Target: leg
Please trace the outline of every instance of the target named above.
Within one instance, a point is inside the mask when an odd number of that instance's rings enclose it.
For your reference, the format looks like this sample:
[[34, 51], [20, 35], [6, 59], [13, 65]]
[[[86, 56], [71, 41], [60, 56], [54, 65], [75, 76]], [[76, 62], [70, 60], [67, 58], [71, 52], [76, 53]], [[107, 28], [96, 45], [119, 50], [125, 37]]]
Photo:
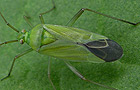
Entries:
[[8, 23], [0, 11], [0, 14], [3, 19], [8, 26], [18, 33], [20, 32], [10, 24]]
[[33, 28], [33, 26], [29, 20], [30, 17], [23, 15], [25, 16], [23, 16], [28, 25], [32, 28]]
[[51, 66], [50, 62], [50, 58], [49, 56], [48, 65], [48, 78], [50, 82], [53, 87], [54, 90], [56, 90], [56, 89], [50, 77], [50, 64]]
[[65, 61], [64, 61], [66, 64], [73, 72], [74, 73], [83, 80], [94, 84], [105, 88], [113, 90], [117, 90], [117, 89], [107, 86], [97, 83], [87, 79], [75, 68], [69, 63], [71, 62]]
[[32, 51], [34, 49], [31, 48], [27, 50], [22, 53], [21, 53], [16, 56], [15, 57], [13, 61], [9, 72], [7, 76], [1, 79], [1, 81], [9, 77], [13, 69], [14, 64], [16, 59], [17, 59], [22, 56]]
[[116, 20], [126, 23], [133, 25], [135, 25], [135, 26], [139, 24], [140, 22], [136, 23], [134, 23], [121, 19], [107, 15], [93, 10], [85, 8], [83, 8], [77, 13], [76, 14], [67, 24], [67, 26], [72, 26], [76, 21], [82, 14], [84, 11], [88, 11], [93, 12], [100, 15], [110, 18]]
[[10, 40], [12, 41], [8, 41], [1, 43], [0, 44], [1, 45], [10, 43], [17, 42], [19, 41], [17, 40]]
[[47, 12], [40, 13], [39, 17], [42, 24], [44, 24], [45, 23], [43, 17], [43, 15], [51, 11], [56, 8], [55, 5], [54, 0], [52, 0], [53, 6], [50, 10], [46, 11]]

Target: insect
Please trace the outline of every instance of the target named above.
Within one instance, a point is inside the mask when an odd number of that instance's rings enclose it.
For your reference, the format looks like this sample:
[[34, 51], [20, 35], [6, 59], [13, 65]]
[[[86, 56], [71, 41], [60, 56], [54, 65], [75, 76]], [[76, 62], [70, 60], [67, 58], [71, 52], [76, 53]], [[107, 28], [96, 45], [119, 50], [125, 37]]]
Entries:
[[[7, 25], [11, 28], [16, 32], [18, 33], [18, 35], [17, 40], [13, 40], [2, 43], [0, 45], [16, 42], [20, 42], [20, 44], [22, 44], [27, 43], [30, 47], [31, 48], [15, 56], [9, 72], [7, 76], [0, 80], [3, 80], [10, 76], [14, 65], [15, 61], [22, 56], [34, 50], [35, 51], [39, 53], [53, 57], [64, 60], [64, 61], [69, 68], [79, 77], [84, 80], [92, 83], [109, 89], [116, 90], [115, 88], [110, 87], [91, 81], [87, 79], [75, 68], [71, 65], [70, 61], [79, 62], [89, 62], [96, 63], [111, 62], [117, 60], [121, 58], [123, 54], [123, 50], [119, 44], [114, 41], [109, 39], [106, 37], [102, 35], [96, 34], [95, 33], [80, 29], [71, 27], [82, 14], [85, 11], [93, 12], [94, 13], [123, 22], [134, 25], [138, 25], [140, 22], [136, 23], [134, 23], [120, 19], [107, 15], [98, 12], [90, 9], [84, 8], [83, 8], [79, 11], [75, 15], [67, 24], [66, 26], [54, 25], [49, 24], [45, 24], [43, 17], [43, 15], [55, 9], [55, 5], [53, 0], [52, 0], [53, 4], [53, 7], [48, 11], [44, 12], [39, 15], [41, 23], [35, 26], [32, 25], [29, 21], [26, 15], [24, 17], [27, 22], [32, 28], [30, 31], [27, 31], [23, 30], [20, 32], [14, 27], [10, 24], [7, 21], [0, 11], [1, 16]], [[49, 61], [48, 70], [48, 77], [54, 90], [56, 90], [56, 89], [53, 83], [50, 78], [50, 60], [47, 61]]]

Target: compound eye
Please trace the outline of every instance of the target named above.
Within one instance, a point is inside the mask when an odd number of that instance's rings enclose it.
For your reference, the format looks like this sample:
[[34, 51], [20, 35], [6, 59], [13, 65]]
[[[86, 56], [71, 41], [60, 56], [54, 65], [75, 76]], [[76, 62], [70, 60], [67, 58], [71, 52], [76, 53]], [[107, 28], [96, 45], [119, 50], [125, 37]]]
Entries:
[[20, 41], [20, 44], [24, 44], [24, 40], [22, 38]]
[[25, 34], [26, 32], [26, 30], [24, 28], [21, 32]]

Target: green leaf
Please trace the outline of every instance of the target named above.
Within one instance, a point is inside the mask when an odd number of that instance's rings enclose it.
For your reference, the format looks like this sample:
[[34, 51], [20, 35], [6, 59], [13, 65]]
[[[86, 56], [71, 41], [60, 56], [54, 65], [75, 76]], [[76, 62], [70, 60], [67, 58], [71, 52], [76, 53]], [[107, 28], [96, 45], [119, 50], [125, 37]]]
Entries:
[[[89, 12], [85, 12], [78, 20], [73, 27], [81, 28], [87, 30], [106, 36], [111, 39], [117, 42], [121, 45], [124, 50], [124, 54], [122, 58], [118, 61], [111, 63], [103, 63], [99, 64], [93, 63], [72, 63], [85, 77], [91, 80], [108, 86], [113, 87], [119, 90], [140, 90], [140, 30], [140, 26], [134, 26], [118, 21], [110, 19], [106, 17]], [[140, 22], [140, 10], [139, 5], [140, 1], [138, 0], [94, 0], [54, 0], [56, 5], [56, 9], [49, 13], [44, 16], [45, 22], [48, 24], [53, 24], [64, 25], [82, 8], [87, 8], [101, 12], [108, 15], [133, 22]], [[48, 56], [41, 55], [34, 51], [16, 60], [15, 65], [10, 77], [0, 82], [0, 89], [3, 90], [53, 90], [53, 89], [47, 77]], [[52, 6], [51, 0], [13, 0], [0, 0], [0, 10], [8, 22], [15, 27], [20, 31], [23, 29], [30, 30], [31, 29], [23, 18], [23, 15], [27, 15], [32, 16], [30, 20], [34, 26], [41, 23], [38, 16], [42, 12], [49, 10]], [[67, 67], [62, 60], [54, 59], [56, 58], [51, 58], [51, 78], [54, 84], [58, 90], [109, 90], [84, 81], [79, 78], [72, 72]], [[0, 46], [0, 78], [2, 78], [8, 74], [12, 61], [16, 55], [20, 53], [29, 48], [29, 46], [25, 44], [26, 45], [21, 45], [18, 43], [14, 43], [6, 45]], [[7, 26], [1, 16], [0, 18], [0, 43], [5, 41], [17, 39], [16, 38], [17, 33]]]

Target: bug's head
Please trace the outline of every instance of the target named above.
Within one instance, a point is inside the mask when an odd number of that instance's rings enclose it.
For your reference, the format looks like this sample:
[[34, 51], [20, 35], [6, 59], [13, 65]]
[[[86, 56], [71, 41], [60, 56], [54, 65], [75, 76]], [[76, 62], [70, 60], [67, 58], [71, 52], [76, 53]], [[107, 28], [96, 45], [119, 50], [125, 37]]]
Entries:
[[25, 36], [27, 32], [25, 31], [27, 30], [23, 30], [18, 34], [17, 38], [20, 42], [20, 44], [24, 44], [25, 40]]

